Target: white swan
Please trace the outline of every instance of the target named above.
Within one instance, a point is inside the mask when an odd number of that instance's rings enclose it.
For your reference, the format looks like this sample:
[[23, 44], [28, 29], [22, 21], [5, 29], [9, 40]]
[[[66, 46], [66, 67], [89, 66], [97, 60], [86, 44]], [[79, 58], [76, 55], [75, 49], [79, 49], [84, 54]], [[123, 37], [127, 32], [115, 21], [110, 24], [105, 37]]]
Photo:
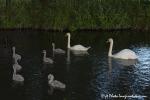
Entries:
[[46, 57], [46, 50], [43, 50], [43, 55], [44, 53], [43, 58], [43, 62], [49, 64], [53, 64], [54, 61], [50, 58]]
[[125, 66], [130, 66], [135, 64], [139, 61], [136, 59], [126, 59], [128, 60], [120, 59], [115, 59], [115, 62], [118, 64]]
[[85, 47], [79, 44], [79, 45], [70, 46], [70, 40], [71, 36], [70, 33], [66, 33], [67, 37], [68, 37], [68, 41], [67, 48], [71, 49], [69, 50], [82, 51], [89, 51], [87, 50], [91, 48], [89, 47]]
[[13, 59], [17, 60], [21, 60], [21, 56], [22, 55], [16, 54], [15, 50], [17, 49], [13, 46], [12, 49], [13, 53], [13, 57], [12, 55]]
[[64, 90], [66, 87], [67, 86], [63, 83], [59, 81], [55, 80], [54, 81], [54, 76], [51, 74], [49, 74], [48, 77], [48, 83], [52, 88], [57, 89]]
[[20, 66], [16, 60], [14, 65], [13, 63], [13, 69], [16, 69], [16, 71], [20, 71], [22, 69], [21, 64]]
[[65, 54], [65, 51], [59, 48], [55, 49], [55, 43], [52, 43], [52, 47], [53, 53], [61, 54]]
[[16, 70], [17, 69], [13, 68], [14, 72], [13, 73], [13, 80], [17, 82], [24, 82], [24, 77], [22, 75], [16, 74]]
[[135, 53], [135, 52], [129, 49], [124, 49], [117, 53], [112, 55], [113, 43], [113, 39], [111, 38], [109, 38], [107, 42], [111, 43], [110, 44], [108, 55], [110, 57], [122, 59], [137, 59], [138, 57]]

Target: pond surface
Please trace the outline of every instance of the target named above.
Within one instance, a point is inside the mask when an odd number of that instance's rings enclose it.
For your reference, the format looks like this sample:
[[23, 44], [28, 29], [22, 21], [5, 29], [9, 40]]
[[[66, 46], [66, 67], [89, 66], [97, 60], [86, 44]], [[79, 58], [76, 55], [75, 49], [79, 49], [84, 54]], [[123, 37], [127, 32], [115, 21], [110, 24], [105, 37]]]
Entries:
[[[65, 33], [59, 32], [54, 33], [42, 32], [41, 31], [37, 32], [10, 32], [0, 32], [1, 45], [0, 52], [1, 52], [0, 59], [0, 86], [1, 98], [5, 98], [5, 100], [108, 100], [106, 99], [112, 100], [114, 99], [106, 97], [109, 95], [119, 95], [123, 96], [127, 95], [129, 96], [133, 95], [138, 97], [132, 98], [127, 98], [127, 100], [150, 100], [150, 33], [124, 32], [85, 32], [73, 33], [71, 37], [71, 43], [72, 45], [81, 43], [86, 46], [91, 46], [91, 48], [88, 52], [89, 54], [80, 55], [76, 55], [72, 52], [66, 49], [67, 43], [67, 38], [65, 37]], [[106, 42], [106, 40], [111, 37], [114, 39], [114, 46], [113, 51], [114, 53], [125, 48], [128, 48], [132, 50], [137, 54], [139, 58], [137, 62], [119, 60], [108, 58], [107, 54], [109, 46]], [[25, 79], [24, 84], [20, 85], [16, 84], [12, 81], [13, 70], [12, 65], [12, 53], [11, 48], [13, 45], [16, 46], [16, 52], [22, 56], [22, 60], [18, 63], [24, 68], [19, 72]], [[56, 80], [58, 80], [66, 84], [66, 91], [53, 90], [53, 94], [49, 94], [50, 87], [48, 85], [48, 81], [47, 76], [51, 73], [54, 75]], [[54, 64], [46, 65], [42, 63], [42, 51], [43, 49], [47, 50], [47, 56], [52, 58], [54, 60]], [[67, 53], [64, 55], [52, 55], [52, 48], [51, 43], [55, 41], [56, 47], [64, 49]], [[123, 98], [118, 98], [114, 100], [120, 100]]]

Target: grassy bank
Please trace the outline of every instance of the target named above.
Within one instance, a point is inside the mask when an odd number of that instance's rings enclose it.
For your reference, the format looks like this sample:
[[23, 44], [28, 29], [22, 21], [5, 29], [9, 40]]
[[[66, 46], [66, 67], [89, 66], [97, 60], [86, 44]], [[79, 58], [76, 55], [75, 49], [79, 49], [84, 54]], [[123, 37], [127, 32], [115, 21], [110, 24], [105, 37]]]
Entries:
[[88, 29], [92, 30], [99, 29], [131, 29], [146, 30], [150, 30], [150, 1], [146, 0], [0, 0], [0, 28], [3, 29], [11, 29], [15, 28], [16, 29], [20, 28], [25, 29], [25, 28], [40, 29], [65, 30], [71, 30]]

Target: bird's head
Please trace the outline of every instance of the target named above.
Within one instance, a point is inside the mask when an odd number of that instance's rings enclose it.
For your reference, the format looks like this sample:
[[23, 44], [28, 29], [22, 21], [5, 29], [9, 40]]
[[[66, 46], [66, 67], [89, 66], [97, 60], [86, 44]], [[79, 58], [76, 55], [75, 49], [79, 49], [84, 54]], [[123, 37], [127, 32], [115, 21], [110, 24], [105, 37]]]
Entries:
[[70, 35], [69, 31], [67, 34], [66, 32], [66, 36], [70, 36]]
[[15, 50], [15, 46], [13, 46], [12, 49]]
[[54, 76], [51, 74], [48, 75], [48, 79], [51, 83], [54, 79]]
[[52, 43], [52, 46], [56, 45], [54, 44], [56, 43]]
[[43, 50], [42, 53], [46, 53], [46, 50]]
[[112, 40], [114, 39], [110, 38], [105, 42], [110, 43], [114, 41]]

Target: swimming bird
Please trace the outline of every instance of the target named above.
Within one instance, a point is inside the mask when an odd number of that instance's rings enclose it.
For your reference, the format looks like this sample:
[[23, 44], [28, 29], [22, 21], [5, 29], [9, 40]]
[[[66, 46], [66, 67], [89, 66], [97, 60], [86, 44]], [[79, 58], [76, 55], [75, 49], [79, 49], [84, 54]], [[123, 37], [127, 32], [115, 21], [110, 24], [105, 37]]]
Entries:
[[13, 73], [13, 80], [20, 83], [20, 82], [24, 82], [24, 77], [22, 75], [16, 74], [16, 68], [13, 67], [14, 72]]
[[21, 70], [22, 69], [21, 64], [20, 66], [16, 60], [15, 63], [13, 65], [13, 69], [16, 69], [17, 72]]
[[85, 47], [79, 44], [78, 45], [70, 46], [70, 40], [71, 36], [70, 33], [66, 33], [67, 38], [68, 36], [68, 41], [67, 48], [71, 49], [69, 50], [82, 51], [87, 51], [92, 47]]
[[55, 50], [55, 43], [52, 43], [52, 47], [53, 53], [61, 54], [65, 54], [65, 51], [59, 48], [56, 48]]
[[64, 90], [65, 90], [66, 86], [65, 84], [59, 81], [55, 80], [54, 81], [54, 76], [51, 74], [49, 74], [48, 77], [48, 82], [49, 86], [50, 86], [55, 89]]
[[12, 58], [16, 60], [21, 60], [21, 55], [17, 54], [16, 54], [15, 50], [17, 49], [13, 46], [12, 48], [13, 54]]
[[110, 44], [108, 55], [110, 57], [121, 59], [138, 59], [138, 57], [135, 53], [135, 52], [129, 49], [124, 49], [119, 52], [115, 54], [112, 54], [113, 44], [113, 39], [111, 38], [109, 38], [107, 42], [111, 43]]
[[44, 53], [43, 58], [43, 62], [49, 64], [53, 64], [54, 61], [50, 58], [46, 57], [46, 50], [43, 50], [43, 55]]

